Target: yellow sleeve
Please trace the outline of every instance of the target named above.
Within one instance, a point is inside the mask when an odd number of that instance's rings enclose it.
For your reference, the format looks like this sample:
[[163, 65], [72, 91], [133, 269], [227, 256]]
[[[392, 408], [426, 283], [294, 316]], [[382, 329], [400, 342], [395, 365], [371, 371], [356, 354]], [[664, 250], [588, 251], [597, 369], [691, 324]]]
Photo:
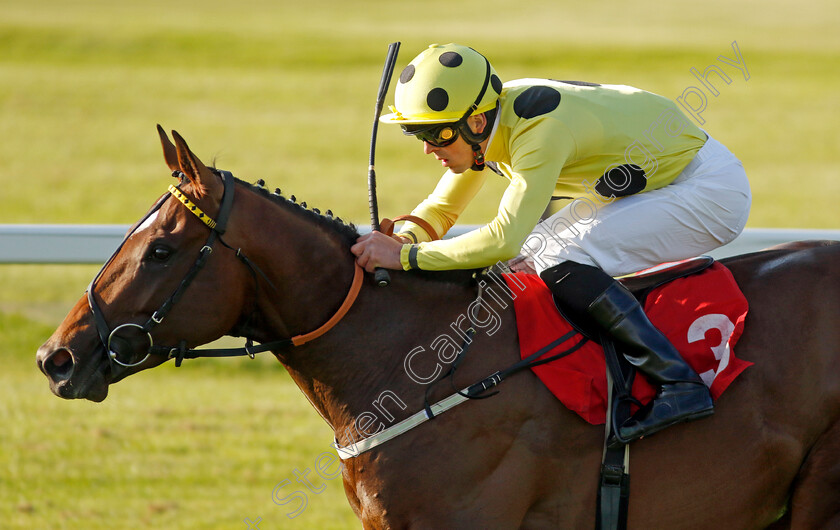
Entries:
[[542, 119], [530, 119], [518, 130], [512, 131], [509, 143], [511, 180], [502, 197], [497, 214], [490, 223], [474, 231], [451, 239], [404, 246], [401, 252], [401, 262], [404, 269], [418, 268], [428, 270], [464, 269], [485, 267], [516, 256], [526, 238], [537, 224], [551, 197], [564, 164], [575, 152], [575, 143], [568, 129], [558, 120], [549, 117]]
[[[486, 173], [468, 170], [460, 174], [447, 171], [441, 178], [432, 194], [413, 210], [411, 214], [421, 218], [430, 223], [440, 237], [444, 236], [455, 223], [460, 215], [481, 188], [486, 180]], [[413, 223], [406, 222], [398, 234], [403, 235], [414, 234], [416, 242], [431, 241], [431, 236], [419, 226]]]

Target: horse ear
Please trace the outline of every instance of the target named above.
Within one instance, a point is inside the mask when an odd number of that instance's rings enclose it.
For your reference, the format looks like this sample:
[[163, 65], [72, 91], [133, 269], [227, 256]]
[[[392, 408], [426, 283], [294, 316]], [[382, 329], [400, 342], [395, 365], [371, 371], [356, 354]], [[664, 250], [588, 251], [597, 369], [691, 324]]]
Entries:
[[191, 152], [185, 141], [177, 132], [173, 130], [172, 135], [175, 142], [175, 147], [180, 171], [184, 173], [187, 178], [192, 184], [197, 198], [200, 198], [207, 193], [220, 197], [222, 194], [221, 183], [215, 176], [210, 169], [205, 166], [198, 157]]
[[171, 171], [180, 171], [176, 149], [169, 139], [161, 125], [157, 123], [157, 129], [163, 150], [166, 165], [168, 166]]

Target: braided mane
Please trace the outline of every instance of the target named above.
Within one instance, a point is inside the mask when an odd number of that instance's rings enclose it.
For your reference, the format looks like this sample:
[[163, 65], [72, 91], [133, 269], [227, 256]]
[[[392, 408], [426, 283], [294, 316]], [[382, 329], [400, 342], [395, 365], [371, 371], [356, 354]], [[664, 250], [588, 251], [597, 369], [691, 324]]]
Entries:
[[[267, 198], [272, 202], [319, 225], [327, 228], [338, 235], [348, 247], [353, 245], [359, 236], [356, 226], [351, 223], [346, 223], [340, 218], [333, 215], [332, 210], [327, 210], [323, 215], [318, 208], [309, 209], [304, 201], [299, 203], [294, 195], [285, 197], [279, 188], [270, 193], [265, 186], [265, 182], [262, 178], [251, 184], [238, 178], [234, 179], [256, 193]], [[413, 270], [408, 273], [413, 276], [437, 282], [450, 283], [475, 286], [476, 274], [481, 274], [481, 269], [466, 269], [464, 270], [434, 271]]]
[[265, 182], [262, 178], [252, 184], [236, 178], [237, 182], [247, 187], [252, 191], [268, 199], [272, 202], [308, 219], [316, 224], [327, 228], [339, 235], [348, 246], [354, 244], [359, 236], [357, 229], [352, 223], [346, 223], [340, 218], [335, 216], [330, 209], [323, 214], [316, 208], [308, 209], [306, 202], [298, 203], [295, 196], [285, 197], [277, 187], [272, 194], [265, 186]]

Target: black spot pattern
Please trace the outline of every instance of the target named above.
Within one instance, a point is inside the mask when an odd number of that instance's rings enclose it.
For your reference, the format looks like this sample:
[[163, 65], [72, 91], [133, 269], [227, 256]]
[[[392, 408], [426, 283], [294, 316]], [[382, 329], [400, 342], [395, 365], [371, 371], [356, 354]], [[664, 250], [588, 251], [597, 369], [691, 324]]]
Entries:
[[561, 93], [552, 87], [542, 86], [534, 86], [527, 89], [516, 98], [513, 106], [515, 114], [521, 118], [529, 119], [549, 113], [556, 109], [560, 102], [561, 98]]
[[456, 52], [445, 52], [439, 57], [439, 61], [443, 66], [450, 67], [456, 67], [462, 64], [463, 60], [462, 56]]
[[402, 72], [399, 78], [400, 83], [404, 84], [409, 82], [413, 77], [415, 73], [415, 68], [413, 64], [408, 64]]
[[490, 83], [493, 89], [497, 94], [501, 94], [502, 88], [503, 88], [503, 84], [499, 77], [496, 75], [494, 73], [491, 77]]
[[443, 111], [447, 106], [449, 102], [449, 97], [447, 91], [439, 87], [431, 90], [427, 97], [427, 103], [430, 109], [434, 111]]
[[640, 192], [646, 187], [647, 179], [644, 171], [640, 166], [633, 164], [622, 164], [605, 173], [596, 183], [595, 188], [596, 192], [605, 197], [625, 197]]

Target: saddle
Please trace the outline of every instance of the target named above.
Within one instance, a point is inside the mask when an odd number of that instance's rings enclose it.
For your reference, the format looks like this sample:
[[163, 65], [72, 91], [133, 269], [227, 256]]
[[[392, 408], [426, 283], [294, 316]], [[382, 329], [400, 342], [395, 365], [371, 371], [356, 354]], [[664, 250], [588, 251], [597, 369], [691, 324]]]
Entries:
[[648, 294], [653, 290], [673, 280], [703, 271], [714, 263], [714, 258], [707, 256], [701, 256], [678, 262], [664, 264], [641, 272], [637, 274], [623, 277], [618, 280], [635, 295], [643, 305]]
[[[715, 262], [714, 258], [707, 256], [701, 256], [677, 262], [665, 263], [635, 274], [619, 278], [620, 283], [630, 291], [644, 307], [648, 295], [656, 289], [674, 280], [686, 277], [703, 271], [712, 266]], [[575, 314], [568, 312], [555, 303], [557, 310], [568, 322], [574, 328], [587, 338], [603, 346], [603, 339], [600, 332], [590, 322], [588, 316]], [[631, 369], [630, 365], [620, 356], [620, 362], [626, 365], [627, 370]]]
[[[705, 379], [714, 397], [718, 396], [750, 363], [737, 359], [731, 349], [740, 334], [747, 309], [746, 301], [726, 268], [708, 256], [667, 264], [619, 280], [642, 304], [652, 321], [674, 344], [698, 373], [708, 372]], [[643, 378], [634, 378], [634, 370], [611, 342], [589, 323], [588, 317], [564, 314], [554, 303], [548, 290], [537, 276], [517, 273], [505, 276], [511, 291], [519, 295], [515, 302], [522, 359], [568, 328], [573, 328], [589, 340], [587, 345], [577, 345], [576, 353], [531, 369], [558, 399], [590, 423], [607, 423], [606, 437], [631, 414], [633, 407], [653, 395], [655, 389]], [[625, 459], [630, 459], [627, 446], [605, 447], [598, 498], [597, 529], [626, 528], [629, 493], [629, 477]], [[720, 326], [720, 340], [714, 333], [705, 338], [705, 331], [719, 325], [718, 316], [732, 322], [732, 328]], [[541, 302], [531, 307], [528, 294]], [[605, 370], [612, 385], [611, 391], [604, 377]]]

